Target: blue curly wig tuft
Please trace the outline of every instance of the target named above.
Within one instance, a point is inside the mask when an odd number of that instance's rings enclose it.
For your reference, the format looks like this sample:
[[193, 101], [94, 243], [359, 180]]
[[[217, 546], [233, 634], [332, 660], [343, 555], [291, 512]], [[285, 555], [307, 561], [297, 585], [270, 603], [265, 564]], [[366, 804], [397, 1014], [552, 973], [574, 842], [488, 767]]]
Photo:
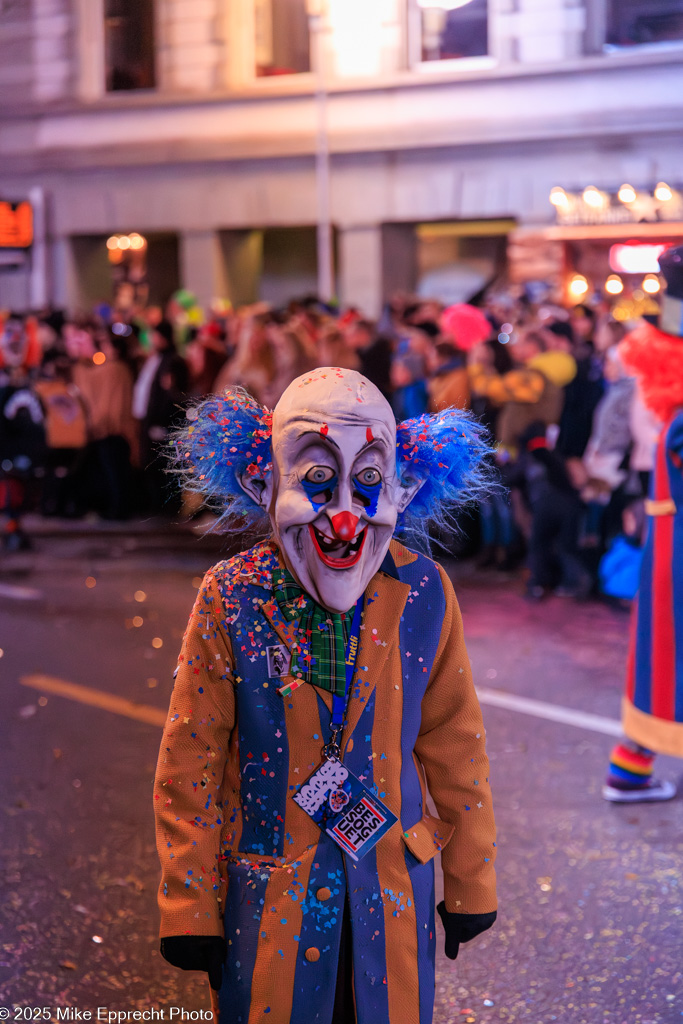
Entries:
[[404, 421], [397, 425], [397, 469], [402, 483], [421, 481], [420, 489], [397, 521], [397, 532], [429, 547], [430, 526], [449, 530], [455, 529], [454, 515], [462, 508], [486, 497], [495, 486], [491, 444], [488, 432], [469, 412], [449, 407], [438, 413]]
[[272, 414], [242, 388], [230, 388], [221, 394], [209, 396], [187, 410], [187, 423], [172, 434], [170, 468], [179, 476], [182, 489], [203, 495], [209, 505], [219, 516], [213, 531], [234, 524], [238, 528], [263, 528], [264, 534], [269, 530], [268, 515], [249, 498], [240, 485], [240, 478], [249, 475], [265, 479], [272, 470], [271, 450]]

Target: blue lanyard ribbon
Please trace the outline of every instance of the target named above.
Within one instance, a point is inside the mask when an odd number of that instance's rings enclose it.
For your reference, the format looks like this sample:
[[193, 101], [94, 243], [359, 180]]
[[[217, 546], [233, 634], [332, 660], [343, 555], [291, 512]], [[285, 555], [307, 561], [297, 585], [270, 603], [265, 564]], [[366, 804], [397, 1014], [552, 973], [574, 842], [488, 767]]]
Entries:
[[331, 722], [332, 732], [332, 738], [328, 747], [339, 749], [336, 741], [336, 737], [343, 724], [351, 686], [356, 664], [359, 645], [360, 625], [364, 599], [362, 594], [355, 606], [346, 652], [345, 665], [346, 683], [344, 696], [333, 694], [333, 701]]

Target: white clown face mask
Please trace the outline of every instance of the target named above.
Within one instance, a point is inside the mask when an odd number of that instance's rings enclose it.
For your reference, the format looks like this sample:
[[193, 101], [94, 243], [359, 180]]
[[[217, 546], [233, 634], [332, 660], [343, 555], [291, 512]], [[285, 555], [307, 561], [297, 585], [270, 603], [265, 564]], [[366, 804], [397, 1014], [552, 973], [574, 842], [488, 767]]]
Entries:
[[242, 485], [252, 498], [269, 511], [273, 531], [289, 571], [306, 592], [329, 611], [344, 612], [352, 608], [382, 564], [395, 528], [398, 514], [403, 511], [419, 488], [419, 483], [400, 484], [396, 468], [396, 428], [392, 408], [375, 386], [357, 372], [336, 368], [320, 368], [295, 380], [283, 394], [273, 413], [273, 475], [267, 483], [242, 478]]

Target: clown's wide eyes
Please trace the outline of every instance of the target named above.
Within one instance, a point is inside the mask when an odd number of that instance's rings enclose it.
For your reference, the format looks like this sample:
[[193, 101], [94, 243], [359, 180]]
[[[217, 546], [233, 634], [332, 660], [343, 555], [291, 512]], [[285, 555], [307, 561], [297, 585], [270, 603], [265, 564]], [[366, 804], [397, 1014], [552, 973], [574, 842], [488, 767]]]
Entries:
[[359, 473], [356, 479], [364, 486], [371, 487], [378, 485], [381, 481], [381, 476], [378, 470], [373, 468], [367, 468]]
[[304, 479], [309, 483], [319, 485], [324, 485], [330, 481], [335, 477], [335, 472], [329, 467], [317, 466], [310, 469], [305, 475]]

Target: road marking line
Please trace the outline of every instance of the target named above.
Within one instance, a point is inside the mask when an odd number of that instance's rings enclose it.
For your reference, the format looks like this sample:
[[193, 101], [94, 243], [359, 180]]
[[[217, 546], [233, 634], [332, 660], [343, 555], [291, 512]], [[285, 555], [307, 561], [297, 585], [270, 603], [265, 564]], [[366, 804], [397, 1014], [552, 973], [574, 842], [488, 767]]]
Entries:
[[36, 674], [22, 677], [20, 681], [22, 685], [99, 708], [152, 725], [164, 727], [167, 717], [166, 712], [151, 706], [134, 702], [118, 696], [46, 675]]
[[623, 736], [621, 722], [609, 718], [560, 706], [491, 689], [476, 687], [476, 692], [481, 703], [564, 724], [612, 736]]
[[[22, 677], [20, 681], [25, 686], [103, 709], [145, 723], [163, 727], [167, 717], [166, 712], [151, 706], [137, 703], [115, 695], [49, 676], [37, 674]], [[612, 736], [623, 736], [620, 722], [593, 714], [477, 686], [477, 694], [481, 703]]]
[[25, 586], [0, 583], [0, 597], [5, 597], [10, 599], [27, 601], [30, 600], [37, 600], [43, 597], [43, 591]]

